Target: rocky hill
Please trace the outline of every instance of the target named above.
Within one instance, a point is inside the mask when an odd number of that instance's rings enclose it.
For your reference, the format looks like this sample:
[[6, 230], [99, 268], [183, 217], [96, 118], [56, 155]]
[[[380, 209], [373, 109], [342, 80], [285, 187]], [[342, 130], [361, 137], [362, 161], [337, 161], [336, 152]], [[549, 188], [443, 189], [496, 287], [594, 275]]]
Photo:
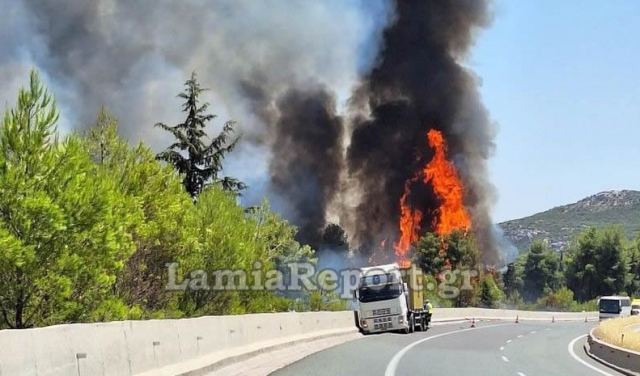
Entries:
[[589, 226], [595, 226], [599, 227], [614, 225], [621, 226], [630, 238], [637, 236], [640, 231], [640, 191], [623, 190], [621, 191], [607, 191], [590, 196], [575, 203], [554, 208], [550, 210], [519, 219], [507, 221], [499, 224], [504, 231], [505, 237], [509, 240], [520, 250], [526, 249], [534, 239], [546, 239], [552, 247], [557, 250], [565, 248], [577, 233]]

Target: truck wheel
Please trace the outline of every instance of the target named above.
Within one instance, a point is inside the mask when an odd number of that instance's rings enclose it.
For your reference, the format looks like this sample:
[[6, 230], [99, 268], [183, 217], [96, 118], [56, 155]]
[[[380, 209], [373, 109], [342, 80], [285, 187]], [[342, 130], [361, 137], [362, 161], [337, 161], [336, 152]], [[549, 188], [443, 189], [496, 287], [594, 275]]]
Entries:
[[413, 333], [415, 330], [415, 317], [412, 313], [409, 318], [409, 333]]

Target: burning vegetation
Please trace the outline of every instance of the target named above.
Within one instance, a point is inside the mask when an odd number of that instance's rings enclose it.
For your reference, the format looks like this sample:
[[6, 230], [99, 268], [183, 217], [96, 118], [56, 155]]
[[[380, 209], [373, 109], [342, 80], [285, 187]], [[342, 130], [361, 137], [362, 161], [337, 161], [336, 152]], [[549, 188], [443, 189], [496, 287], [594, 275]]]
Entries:
[[461, 62], [472, 44], [475, 31], [486, 24], [489, 18], [487, 3], [483, 1], [433, 1], [396, 1], [394, 22], [384, 32], [378, 62], [366, 76], [353, 96], [351, 124], [353, 128], [346, 161], [351, 191], [356, 191], [357, 203], [343, 206], [342, 222], [356, 246], [363, 250], [375, 249], [382, 239], [393, 239], [393, 252], [400, 263], [407, 263], [412, 245], [428, 232], [446, 236], [456, 229], [473, 235], [482, 254], [482, 261], [494, 265], [499, 261], [489, 213], [493, 196], [493, 186], [488, 182], [486, 162], [493, 149], [494, 130], [479, 97], [474, 76]]
[[452, 162], [447, 159], [447, 145], [441, 132], [432, 128], [427, 134], [428, 144], [434, 151], [433, 159], [421, 170], [422, 176], [416, 176], [405, 183], [405, 190], [400, 199], [400, 206], [401, 210], [399, 222], [400, 240], [394, 244], [395, 253], [401, 266], [406, 266], [410, 263], [408, 255], [411, 245], [419, 239], [421, 233], [423, 213], [420, 209], [412, 208], [409, 203], [409, 197], [411, 193], [411, 184], [419, 182], [421, 177], [424, 185], [431, 185], [435, 194], [440, 201], [440, 205], [433, 211], [435, 215], [431, 226], [437, 235], [448, 235], [455, 230], [468, 231], [471, 227], [471, 219], [464, 205], [464, 187]]

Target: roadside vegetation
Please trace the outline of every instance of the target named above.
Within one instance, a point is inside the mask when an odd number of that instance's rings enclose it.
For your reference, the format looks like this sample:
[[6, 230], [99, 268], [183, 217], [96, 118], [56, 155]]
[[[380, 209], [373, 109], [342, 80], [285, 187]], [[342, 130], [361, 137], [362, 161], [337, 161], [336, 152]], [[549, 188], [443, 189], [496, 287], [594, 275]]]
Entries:
[[167, 263], [178, 263], [177, 275], [182, 276], [189, 271], [227, 269], [255, 270], [254, 260], [260, 260], [262, 269], [273, 269], [281, 259], [313, 259], [313, 250], [295, 241], [296, 229], [271, 210], [267, 201], [247, 211], [237, 204], [237, 197], [245, 185], [234, 178], [218, 176], [225, 156], [238, 140], [231, 137], [234, 123], [226, 123], [221, 134], [209, 141], [204, 125], [213, 118], [198, 98], [201, 91], [194, 77], [187, 82], [187, 90], [182, 94], [186, 121], [173, 127], [158, 125], [174, 135], [177, 141], [157, 157], [144, 143], [133, 147], [117, 135], [118, 121], [105, 110], [101, 110], [93, 127], [86, 133], [60, 136], [56, 127], [59, 114], [54, 99], [33, 71], [28, 87], [20, 90], [15, 107], [6, 111], [0, 126], [0, 328], [23, 328], [73, 322], [152, 318], [175, 318], [200, 315], [338, 308], [334, 300], [324, 296], [303, 296], [294, 301], [267, 291], [167, 291]]
[[[478, 306], [494, 308], [510, 308], [530, 310], [575, 311], [592, 311], [597, 309], [597, 297], [605, 295], [638, 295], [640, 291], [640, 237], [633, 242], [627, 241], [621, 228], [610, 227], [601, 229], [587, 228], [577, 236], [566, 251], [560, 254], [541, 241], [536, 241], [502, 272], [491, 270], [476, 270], [479, 274], [471, 279], [473, 289], [462, 291], [456, 299], [444, 298], [438, 289], [428, 289], [424, 292], [440, 307], [452, 307]], [[479, 252], [471, 234], [456, 232], [440, 237], [435, 234], [427, 234], [417, 243], [413, 260], [429, 274], [436, 275], [443, 270], [468, 270], [478, 263]], [[465, 283], [463, 276], [457, 275], [455, 286], [460, 287]], [[438, 280], [430, 278], [431, 286], [437, 286]]]
[[576, 236], [566, 251], [559, 253], [552, 250], [543, 242], [534, 242], [527, 252], [523, 253], [508, 269], [504, 276], [505, 289], [510, 302], [514, 305], [535, 303], [538, 308], [548, 307], [552, 309], [583, 310], [594, 310], [596, 306], [595, 300], [600, 296], [617, 294], [633, 296], [640, 292], [640, 238], [631, 242], [627, 241], [622, 229], [617, 227], [588, 228]]
[[603, 321], [596, 329], [594, 333], [596, 337], [608, 343], [621, 347], [640, 352], [640, 317], [636, 316], [630, 316], [632, 317], [611, 319]]

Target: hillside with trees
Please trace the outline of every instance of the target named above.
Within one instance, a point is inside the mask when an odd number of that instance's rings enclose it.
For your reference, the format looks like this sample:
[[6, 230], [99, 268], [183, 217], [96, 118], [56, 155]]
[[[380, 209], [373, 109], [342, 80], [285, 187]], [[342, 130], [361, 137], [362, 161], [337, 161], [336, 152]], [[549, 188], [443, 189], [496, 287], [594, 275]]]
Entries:
[[627, 239], [632, 239], [640, 235], [640, 191], [623, 190], [621, 191], [607, 191], [590, 196], [575, 203], [558, 207], [524, 218], [507, 221], [499, 224], [505, 235], [520, 251], [525, 250], [536, 240], [544, 240], [555, 250], [566, 248], [574, 237], [582, 231], [590, 227], [621, 226]]
[[579, 234], [572, 240], [565, 253], [560, 254], [541, 241], [536, 241], [512, 263], [508, 267], [503, 276], [507, 304], [546, 309], [579, 309], [583, 303], [592, 302], [600, 296], [616, 294], [634, 296], [640, 295], [640, 238], [633, 241], [628, 241], [622, 229], [613, 227], [601, 228], [590, 227]]

